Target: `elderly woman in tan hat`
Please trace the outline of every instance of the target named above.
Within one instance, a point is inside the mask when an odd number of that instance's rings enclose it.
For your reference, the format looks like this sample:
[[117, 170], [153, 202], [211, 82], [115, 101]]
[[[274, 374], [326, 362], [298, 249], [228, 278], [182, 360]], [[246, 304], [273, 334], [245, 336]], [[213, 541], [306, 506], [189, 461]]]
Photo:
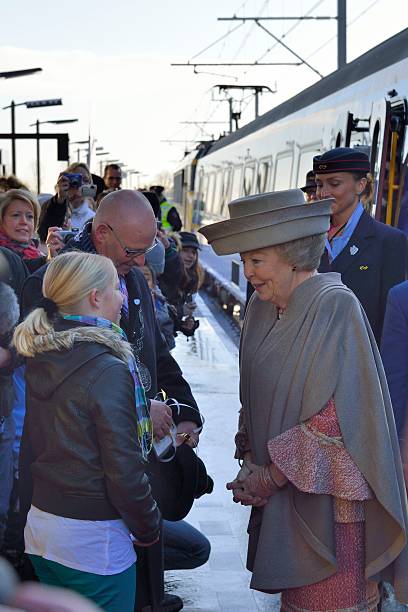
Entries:
[[227, 485], [233, 491], [234, 501], [252, 506], [249, 528], [248, 569], [253, 573], [250, 587], [265, 592], [282, 592], [282, 610], [289, 612], [375, 610], [379, 601], [378, 583], [382, 580], [393, 582], [398, 599], [408, 602], [407, 521], [407, 500], [391, 405], [382, 365], [371, 329], [360, 303], [351, 291], [343, 285], [338, 273], [317, 274], [328, 228], [332, 200], [316, 201], [313, 206], [307, 205], [301, 189], [245, 197], [229, 204], [230, 219], [200, 229], [219, 255], [240, 252], [246, 277], [255, 289], [245, 316], [240, 355], [240, 390], [242, 406], [239, 431], [236, 437], [237, 455], [243, 462], [236, 479]]

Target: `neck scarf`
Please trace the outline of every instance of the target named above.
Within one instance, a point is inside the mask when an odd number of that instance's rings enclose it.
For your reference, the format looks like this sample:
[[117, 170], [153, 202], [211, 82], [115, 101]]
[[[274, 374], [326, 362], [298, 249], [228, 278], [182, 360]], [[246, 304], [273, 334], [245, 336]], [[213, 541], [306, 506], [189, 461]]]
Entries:
[[23, 243], [12, 239], [8, 236], [0, 229], [0, 246], [5, 247], [17, 254], [23, 259], [34, 259], [43, 256], [43, 254], [37, 246], [33, 239], [27, 243]]
[[[130, 358], [128, 362], [128, 366], [134, 382], [135, 394], [135, 403], [137, 419], [137, 425], [138, 437], [142, 452], [142, 455], [145, 461], [152, 448], [153, 432], [152, 422], [150, 418], [144, 388], [140, 378], [139, 372], [134, 358]], [[125, 332], [116, 324], [104, 318], [78, 315], [64, 315], [63, 319], [69, 321], [75, 321], [87, 325], [110, 329], [119, 334], [123, 340], [128, 341]]]

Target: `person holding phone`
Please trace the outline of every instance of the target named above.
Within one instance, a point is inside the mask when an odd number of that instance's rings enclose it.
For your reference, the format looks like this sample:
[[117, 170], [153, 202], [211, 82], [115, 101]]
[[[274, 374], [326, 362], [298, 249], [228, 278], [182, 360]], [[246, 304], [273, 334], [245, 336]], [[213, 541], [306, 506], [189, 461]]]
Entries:
[[80, 230], [89, 221], [95, 216], [93, 199], [96, 193], [96, 188], [92, 183], [92, 177], [88, 167], [85, 163], [73, 163], [63, 172], [59, 175], [56, 187], [56, 194], [49, 200], [43, 204], [40, 215], [38, 233], [42, 242], [46, 242], [48, 231], [51, 227], [60, 227], [67, 229], [64, 225], [67, 215], [70, 215], [70, 227]]

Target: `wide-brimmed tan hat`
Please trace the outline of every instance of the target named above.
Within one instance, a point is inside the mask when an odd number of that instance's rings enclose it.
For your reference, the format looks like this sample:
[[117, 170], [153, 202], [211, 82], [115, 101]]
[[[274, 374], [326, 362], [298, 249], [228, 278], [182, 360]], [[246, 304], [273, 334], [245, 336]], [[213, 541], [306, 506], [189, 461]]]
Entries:
[[228, 206], [231, 219], [202, 227], [198, 231], [205, 236], [217, 254], [223, 255], [253, 250], [284, 243], [304, 237], [327, 232], [329, 228], [331, 208], [334, 199], [319, 200], [310, 204], [305, 201], [303, 193], [299, 188], [244, 197], [233, 201]]

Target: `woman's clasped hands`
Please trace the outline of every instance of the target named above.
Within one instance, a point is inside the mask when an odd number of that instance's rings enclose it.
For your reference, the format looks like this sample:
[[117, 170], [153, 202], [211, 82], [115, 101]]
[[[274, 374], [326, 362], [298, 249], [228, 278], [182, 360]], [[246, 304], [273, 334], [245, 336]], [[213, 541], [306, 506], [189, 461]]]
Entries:
[[233, 490], [233, 502], [258, 507], [262, 507], [267, 503], [270, 497], [278, 492], [280, 488], [286, 484], [287, 480], [283, 473], [272, 463], [260, 466], [255, 464], [247, 457], [246, 457], [240, 470], [234, 480], [226, 485], [228, 490]]

